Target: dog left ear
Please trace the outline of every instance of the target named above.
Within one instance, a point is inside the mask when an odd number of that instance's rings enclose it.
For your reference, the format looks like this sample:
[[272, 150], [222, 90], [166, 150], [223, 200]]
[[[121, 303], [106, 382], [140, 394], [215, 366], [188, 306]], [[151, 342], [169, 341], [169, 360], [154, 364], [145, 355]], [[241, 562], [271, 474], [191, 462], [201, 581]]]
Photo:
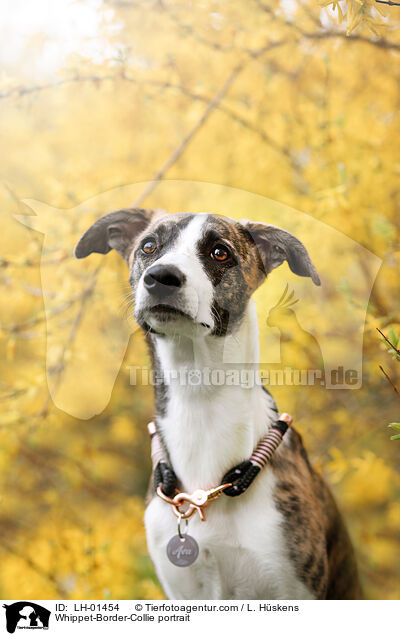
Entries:
[[84, 258], [93, 252], [105, 254], [114, 249], [121, 254], [125, 260], [128, 260], [131, 247], [135, 239], [148, 225], [153, 217], [155, 210], [148, 210], [137, 208], [130, 208], [115, 211], [107, 214], [98, 219], [82, 236], [76, 245], [74, 251], [75, 257], [79, 259]]
[[300, 276], [310, 277], [315, 284], [319, 286], [321, 283], [319, 276], [304, 245], [292, 234], [276, 226], [244, 220], [241, 223], [249, 233], [256, 245], [266, 274], [283, 263], [286, 259], [291, 270], [296, 274]]

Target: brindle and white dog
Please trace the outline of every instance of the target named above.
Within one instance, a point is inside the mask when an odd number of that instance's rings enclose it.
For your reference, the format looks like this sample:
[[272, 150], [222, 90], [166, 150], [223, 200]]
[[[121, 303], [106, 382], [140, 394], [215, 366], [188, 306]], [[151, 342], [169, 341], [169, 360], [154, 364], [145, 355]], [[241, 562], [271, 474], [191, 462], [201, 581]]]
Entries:
[[[135, 297], [135, 318], [146, 333], [154, 364], [160, 378], [174, 370], [179, 374], [155, 387], [156, 422], [171, 464], [179, 480], [180, 489], [188, 492], [217, 486], [227, 471], [250, 456], [276, 415], [273, 398], [257, 384], [252, 388], [204, 383], [182, 386], [180, 371], [201, 373], [204, 369], [222, 369], [226, 359], [242, 360], [245, 369], [257, 368], [258, 332], [256, 313], [251, 295], [273, 269], [285, 261], [296, 275], [309, 276], [316, 285], [320, 284], [319, 276], [303, 244], [290, 233], [274, 226], [248, 221], [239, 222], [210, 214], [172, 214], [140, 209], [125, 209], [107, 214], [95, 222], [81, 238], [75, 249], [76, 258], [83, 258], [94, 252], [105, 254], [115, 248], [128, 263], [131, 283]], [[325, 483], [310, 465], [299, 434], [292, 427], [271, 460], [243, 495], [234, 498], [222, 496], [207, 509], [207, 520], [203, 523], [196, 514], [190, 521], [190, 534], [198, 541], [200, 552], [197, 561], [187, 568], [178, 568], [169, 561], [166, 554], [167, 543], [177, 530], [177, 521], [169, 505], [152, 493], [145, 515], [148, 547], [159, 578], [168, 597], [175, 599], [359, 599], [361, 592], [351, 543], [334, 501]]]

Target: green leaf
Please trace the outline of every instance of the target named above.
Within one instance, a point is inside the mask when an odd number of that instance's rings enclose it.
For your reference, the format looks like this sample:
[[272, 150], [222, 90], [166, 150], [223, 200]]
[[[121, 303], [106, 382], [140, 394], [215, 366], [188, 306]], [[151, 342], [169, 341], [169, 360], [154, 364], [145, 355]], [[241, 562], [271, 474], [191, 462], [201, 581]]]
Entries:
[[388, 426], [396, 430], [399, 430], [400, 432], [400, 423], [396, 423], [392, 422], [394, 423], [389, 423]]
[[393, 327], [390, 327], [388, 331], [388, 338], [392, 344], [396, 349], [399, 342], [399, 336]]
[[397, 434], [392, 436], [391, 435], [390, 440], [400, 440], [400, 434]]

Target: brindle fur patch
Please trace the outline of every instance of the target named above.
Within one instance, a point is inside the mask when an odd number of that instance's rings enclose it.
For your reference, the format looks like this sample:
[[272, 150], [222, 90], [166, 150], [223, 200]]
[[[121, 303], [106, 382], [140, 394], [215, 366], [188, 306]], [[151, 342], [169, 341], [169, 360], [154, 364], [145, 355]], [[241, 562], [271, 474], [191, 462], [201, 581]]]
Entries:
[[[240, 224], [233, 220], [217, 216], [209, 215], [205, 224], [203, 235], [197, 247], [197, 252], [205, 270], [213, 285], [214, 291], [214, 299], [212, 311], [216, 320], [216, 325], [213, 335], [224, 336], [238, 326], [244, 315], [248, 301], [251, 295], [262, 281], [264, 277], [256, 251], [256, 247], [249, 234]], [[217, 243], [223, 243], [231, 248], [231, 258], [225, 263], [217, 262], [210, 257], [211, 250]]]
[[300, 435], [295, 429], [291, 429], [287, 435], [287, 440], [274, 455], [271, 463], [277, 482], [274, 497], [277, 506], [283, 515], [287, 546], [299, 577], [313, 592], [318, 599], [360, 599], [362, 596], [353, 549], [346, 529], [331, 493], [321, 477], [314, 471], [309, 462]]

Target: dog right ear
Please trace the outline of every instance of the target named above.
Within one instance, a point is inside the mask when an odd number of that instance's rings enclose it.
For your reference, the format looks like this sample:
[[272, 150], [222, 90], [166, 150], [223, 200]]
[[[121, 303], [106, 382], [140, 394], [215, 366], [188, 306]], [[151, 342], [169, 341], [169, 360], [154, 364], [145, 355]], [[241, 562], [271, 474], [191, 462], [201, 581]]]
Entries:
[[136, 208], [118, 210], [107, 214], [96, 221], [81, 237], [75, 247], [74, 252], [75, 257], [79, 259], [84, 258], [94, 252], [104, 254], [108, 253], [111, 249], [115, 249], [126, 260], [128, 260], [132, 245], [135, 239], [149, 224], [155, 214], [155, 210], [148, 210]]

